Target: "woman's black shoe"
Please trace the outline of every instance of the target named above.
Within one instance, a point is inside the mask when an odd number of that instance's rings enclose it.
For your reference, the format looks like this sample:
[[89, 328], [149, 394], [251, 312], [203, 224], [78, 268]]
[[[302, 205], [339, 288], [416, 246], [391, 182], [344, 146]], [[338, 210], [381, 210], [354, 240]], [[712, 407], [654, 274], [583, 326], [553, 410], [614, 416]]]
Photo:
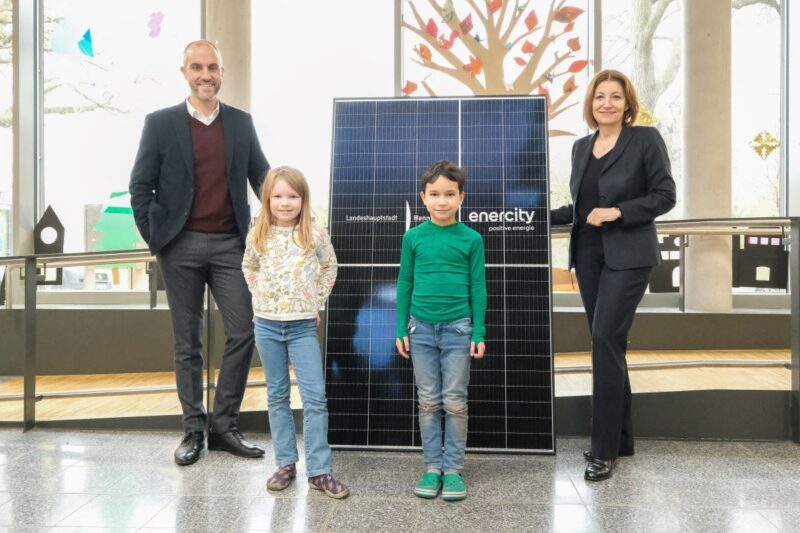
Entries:
[[606, 460], [594, 459], [588, 463], [585, 471], [584, 478], [589, 481], [599, 481], [607, 479], [611, 477], [614, 465], [614, 460]]
[[[634, 448], [629, 450], [623, 450], [618, 453], [618, 457], [628, 457], [634, 455]], [[592, 451], [589, 449], [583, 452], [583, 456], [586, 461], [590, 463], [593, 459]]]

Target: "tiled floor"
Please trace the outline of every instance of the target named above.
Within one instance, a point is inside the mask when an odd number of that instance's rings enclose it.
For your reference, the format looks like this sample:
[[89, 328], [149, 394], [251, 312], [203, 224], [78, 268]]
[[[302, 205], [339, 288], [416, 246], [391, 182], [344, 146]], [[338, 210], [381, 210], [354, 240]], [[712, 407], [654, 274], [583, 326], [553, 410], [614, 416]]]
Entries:
[[421, 453], [335, 451], [335, 471], [351, 488], [351, 498], [335, 502], [297, 482], [282, 494], [267, 494], [263, 484], [274, 467], [267, 437], [248, 436], [269, 448], [266, 460], [240, 459], [221, 452], [205, 453], [198, 464], [180, 468], [172, 463], [172, 452], [180, 437], [179, 433], [34, 430], [25, 434], [6, 428], [0, 431], [0, 532], [65, 531], [291, 531], [376, 532], [385, 531], [478, 532], [523, 531], [716, 532], [800, 531], [800, 446], [789, 442], [763, 443], [638, 441], [636, 457], [621, 459], [612, 480], [594, 484], [583, 481], [582, 439], [558, 439], [558, 456], [468, 455], [465, 472], [470, 497], [462, 502], [422, 501], [410, 493], [420, 471]]

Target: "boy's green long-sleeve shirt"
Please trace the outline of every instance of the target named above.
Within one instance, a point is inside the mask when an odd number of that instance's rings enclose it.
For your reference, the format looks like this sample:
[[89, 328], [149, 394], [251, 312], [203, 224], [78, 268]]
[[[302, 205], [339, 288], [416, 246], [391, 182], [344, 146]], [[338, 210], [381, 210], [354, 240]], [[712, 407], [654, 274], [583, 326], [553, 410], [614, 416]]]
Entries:
[[397, 286], [397, 337], [401, 339], [408, 334], [409, 313], [421, 321], [434, 324], [450, 322], [471, 316], [473, 323], [472, 342], [483, 342], [485, 337], [485, 316], [487, 304], [484, 247], [481, 235], [460, 222], [447, 226], [439, 226], [428, 221], [409, 230], [403, 237], [400, 270]]

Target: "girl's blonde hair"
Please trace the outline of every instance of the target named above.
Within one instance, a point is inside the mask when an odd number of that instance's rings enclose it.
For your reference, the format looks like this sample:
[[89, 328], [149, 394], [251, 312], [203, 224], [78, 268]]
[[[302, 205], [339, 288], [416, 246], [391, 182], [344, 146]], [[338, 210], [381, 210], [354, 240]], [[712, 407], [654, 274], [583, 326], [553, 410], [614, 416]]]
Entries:
[[313, 223], [310, 206], [308, 182], [302, 172], [295, 168], [288, 166], [273, 167], [267, 174], [262, 187], [261, 199], [262, 207], [256, 218], [254, 226], [254, 246], [256, 251], [260, 253], [266, 253], [267, 243], [271, 235], [274, 219], [270, 207], [270, 200], [273, 189], [278, 181], [283, 180], [296, 192], [300, 195], [302, 200], [298, 223], [294, 226], [299, 240], [299, 245], [305, 253], [313, 247]]

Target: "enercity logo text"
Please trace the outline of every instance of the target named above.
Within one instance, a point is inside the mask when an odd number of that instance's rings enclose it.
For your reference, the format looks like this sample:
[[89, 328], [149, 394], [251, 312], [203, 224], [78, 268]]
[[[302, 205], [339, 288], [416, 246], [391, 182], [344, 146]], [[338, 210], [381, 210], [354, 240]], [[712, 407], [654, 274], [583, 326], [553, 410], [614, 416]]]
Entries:
[[473, 211], [469, 213], [468, 218], [469, 222], [504, 222], [513, 223], [532, 224], [535, 214], [534, 210], [529, 211], [521, 208], [514, 208], [513, 210], [503, 211]]

